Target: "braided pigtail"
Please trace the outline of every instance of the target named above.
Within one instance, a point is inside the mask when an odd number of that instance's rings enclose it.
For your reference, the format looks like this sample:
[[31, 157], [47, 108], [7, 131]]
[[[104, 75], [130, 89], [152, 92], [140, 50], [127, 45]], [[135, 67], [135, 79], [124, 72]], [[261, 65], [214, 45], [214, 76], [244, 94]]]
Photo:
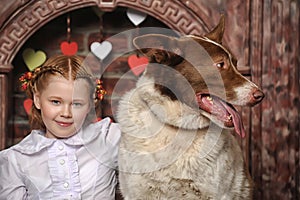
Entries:
[[[64, 71], [60, 70], [57, 66], [43, 66], [37, 68], [32, 72], [27, 72], [22, 75], [19, 79], [21, 82], [21, 86], [22, 88], [30, 99], [34, 100], [34, 94], [38, 91], [46, 87], [48, 76], [58, 74], [62, 75]], [[32, 105], [29, 117], [29, 122], [32, 129], [38, 129], [45, 130], [45, 126], [42, 120], [40, 110], [39, 110], [33, 105]]]
[[36, 68], [33, 72], [28, 72], [22, 75], [19, 80], [22, 82], [22, 89], [26, 91], [27, 96], [32, 99], [33, 99], [33, 93], [36, 92], [36, 82], [39, 78], [40, 77], [48, 73], [55, 75], [55, 73], [61, 74], [62, 75], [63, 73], [58, 67], [54, 66], [42, 66], [44, 67], [40, 67]]

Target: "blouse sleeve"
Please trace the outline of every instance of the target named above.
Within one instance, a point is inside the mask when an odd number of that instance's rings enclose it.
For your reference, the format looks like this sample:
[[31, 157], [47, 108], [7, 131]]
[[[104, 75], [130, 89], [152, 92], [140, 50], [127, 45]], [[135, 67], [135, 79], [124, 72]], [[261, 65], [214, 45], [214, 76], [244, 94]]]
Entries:
[[[111, 123], [109, 118], [106, 118], [98, 122], [87, 127], [84, 131], [81, 137], [82, 137], [84, 145], [90, 156], [91, 156], [99, 162], [106, 166], [110, 168], [117, 169], [118, 167], [118, 158], [119, 144], [121, 133], [118, 123]], [[91, 136], [95, 134], [95, 137]]]
[[9, 149], [0, 152], [0, 199], [12, 200], [21, 199], [26, 199], [26, 189], [24, 183], [23, 183], [20, 171], [17, 167], [18, 166], [16, 160], [17, 160], [15, 156], [14, 152]]
[[121, 131], [118, 124], [116, 123], [111, 123], [111, 125], [109, 127], [107, 138], [107, 139], [111, 145], [115, 147], [112, 151], [111, 153], [112, 158], [114, 161], [114, 168], [118, 168], [118, 158], [119, 144], [121, 135]]

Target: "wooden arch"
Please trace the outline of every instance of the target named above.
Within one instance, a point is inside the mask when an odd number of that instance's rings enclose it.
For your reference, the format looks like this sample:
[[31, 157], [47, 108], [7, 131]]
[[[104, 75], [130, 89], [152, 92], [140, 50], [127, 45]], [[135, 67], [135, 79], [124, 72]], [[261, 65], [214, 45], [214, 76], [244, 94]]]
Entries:
[[201, 19], [190, 7], [192, 5], [188, 0], [186, 3], [176, 0], [167, 1], [161, 0], [97, 0], [99, 1], [91, 0], [67, 0], [61, 1], [46, 0], [42, 1], [30, 1], [19, 7], [4, 24], [0, 31], [0, 68], [9, 70], [12, 66], [11, 63], [16, 54], [27, 39], [40, 28], [51, 20], [67, 12], [89, 6], [98, 6], [101, 10], [110, 11], [119, 6], [132, 8], [146, 13], [161, 21], [174, 30], [186, 34], [200, 34], [207, 31], [207, 27]]

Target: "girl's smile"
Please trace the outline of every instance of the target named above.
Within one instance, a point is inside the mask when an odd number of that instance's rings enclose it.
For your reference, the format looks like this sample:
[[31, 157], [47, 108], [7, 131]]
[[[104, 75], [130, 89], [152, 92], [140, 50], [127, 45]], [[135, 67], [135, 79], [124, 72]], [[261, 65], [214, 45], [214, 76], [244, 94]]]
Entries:
[[57, 121], [57, 124], [60, 126], [64, 127], [68, 127], [72, 125], [74, 123], [70, 122], [63, 122]]

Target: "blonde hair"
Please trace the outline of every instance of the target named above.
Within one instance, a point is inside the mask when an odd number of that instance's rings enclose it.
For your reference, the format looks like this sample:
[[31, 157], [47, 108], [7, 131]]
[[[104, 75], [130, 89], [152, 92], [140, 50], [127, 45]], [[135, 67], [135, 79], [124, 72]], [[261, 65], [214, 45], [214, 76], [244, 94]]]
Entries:
[[[75, 80], [81, 78], [86, 80], [89, 86], [90, 94], [90, 102], [91, 108], [96, 110], [99, 105], [99, 100], [95, 98], [95, 87], [96, 89], [95, 79], [87, 66], [86, 66], [82, 57], [76, 55], [72, 56], [60, 55], [56, 55], [49, 58], [42, 66], [38, 68], [32, 73], [32, 77], [28, 84], [28, 86], [26, 90], [27, 96], [33, 100], [33, 97], [36, 92], [42, 92], [47, 86], [49, 82], [51, 76], [55, 76], [59, 75], [62, 76], [68, 80]], [[34, 129], [47, 130], [41, 116], [41, 111], [34, 106], [33, 104], [29, 121], [31, 128]], [[89, 112], [86, 118], [85, 124], [89, 124], [96, 119], [96, 112]]]

